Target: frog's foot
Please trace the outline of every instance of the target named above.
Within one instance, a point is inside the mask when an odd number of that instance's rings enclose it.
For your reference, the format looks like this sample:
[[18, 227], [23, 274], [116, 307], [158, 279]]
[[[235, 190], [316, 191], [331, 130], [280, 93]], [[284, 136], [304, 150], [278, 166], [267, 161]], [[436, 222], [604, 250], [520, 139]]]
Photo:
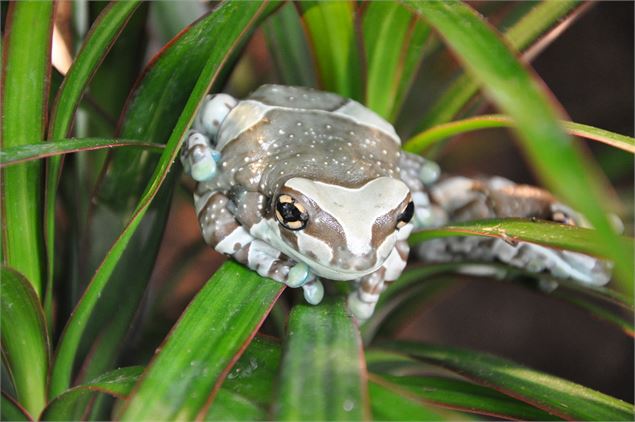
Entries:
[[374, 311], [377, 302], [377, 298], [373, 298], [369, 301], [364, 300], [360, 295], [360, 290], [355, 290], [349, 294], [347, 301], [348, 308], [351, 313], [358, 321], [363, 323], [371, 317]]
[[237, 104], [237, 100], [229, 95], [225, 94], [216, 94], [214, 95], [207, 95], [195, 119], [193, 126], [194, 129], [210, 138], [214, 144], [221, 124], [228, 114]]
[[294, 265], [290, 268], [285, 281], [285, 284], [290, 287], [293, 288], [301, 287], [315, 279], [315, 276], [311, 272], [309, 267], [305, 263], [301, 262]]
[[181, 154], [181, 161], [185, 171], [191, 175], [193, 179], [199, 182], [211, 180], [217, 173], [217, 163], [220, 159], [220, 153], [211, 147], [209, 138], [201, 133], [196, 131], [191, 131], [183, 147]]
[[320, 280], [315, 277], [313, 280], [302, 285], [305, 300], [309, 303], [313, 305], [319, 304], [322, 300], [324, 296], [324, 288]]

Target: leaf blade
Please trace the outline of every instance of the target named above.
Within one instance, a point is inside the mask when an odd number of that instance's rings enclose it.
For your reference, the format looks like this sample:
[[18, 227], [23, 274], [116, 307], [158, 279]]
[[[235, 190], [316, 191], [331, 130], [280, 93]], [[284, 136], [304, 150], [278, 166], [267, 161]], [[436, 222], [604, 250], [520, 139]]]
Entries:
[[157, 420], [194, 419], [201, 411], [205, 412], [205, 404], [214, 387], [218, 386], [244, 346], [254, 334], [284, 288], [282, 284], [260, 277], [255, 273], [231, 261], [221, 267], [190, 304], [145, 372], [123, 411], [122, 420], [135, 420], [150, 419]]
[[[513, 127], [513, 120], [506, 116], [502, 115], [481, 115], [438, 125], [423, 131], [415, 135], [405, 142], [403, 148], [407, 151], [414, 153], [420, 153], [437, 143], [447, 138], [472, 131], [491, 128]], [[572, 135], [600, 142], [628, 152], [635, 153], [635, 138], [623, 135], [609, 131], [578, 123], [566, 121], [560, 122], [566, 130]]]
[[4, 266], [0, 269], [0, 305], [2, 317], [0, 320], [3, 357], [7, 359], [16, 390], [18, 400], [31, 415], [37, 416], [44, 407], [47, 400], [46, 388], [49, 356], [48, 339], [43, 311], [36, 294], [31, 285], [26, 278], [12, 269]]
[[631, 420], [633, 416], [633, 406], [622, 401], [566, 380], [524, 367], [507, 360], [483, 353], [454, 348], [406, 342], [390, 342], [388, 347], [424, 361], [445, 367], [479, 383], [496, 389], [501, 392], [531, 404], [552, 414], [566, 419], [587, 420]]
[[274, 409], [276, 419], [285, 420], [359, 420], [368, 418], [365, 363], [361, 349], [361, 341], [358, 330], [350, 315], [348, 315], [343, 300], [337, 302], [325, 303], [318, 306], [304, 305], [295, 305], [289, 319], [288, 336], [282, 363], [278, 394]]
[[[48, 84], [50, 72], [50, 52], [53, 23], [53, 3], [49, 1], [36, 2], [23, 2], [12, 4], [7, 17], [7, 31], [3, 42], [2, 93], [3, 108], [1, 148], [40, 142], [44, 140], [44, 124], [47, 111]], [[4, 263], [14, 268], [29, 280], [38, 296], [43, 293], [44, 257], [41, 212], [41, 164], [31, 163], [22, 166], [2, 170], [2, 221], [3, 225], [2, 254]]]
[[0, 167], [6, 167], [30, 161], [39, 160], [44, 158], [78, 152], [82, 152], [102, 149], [106, 148], [129, 147], [142, 148], [160, 152], [165, 146], [161, 144], [142, 142], [135, 140], [91, 138], [71, 138], [69, 139], [61, 139], [45, 143], [21, 145], [5, 149], [0, 152]]

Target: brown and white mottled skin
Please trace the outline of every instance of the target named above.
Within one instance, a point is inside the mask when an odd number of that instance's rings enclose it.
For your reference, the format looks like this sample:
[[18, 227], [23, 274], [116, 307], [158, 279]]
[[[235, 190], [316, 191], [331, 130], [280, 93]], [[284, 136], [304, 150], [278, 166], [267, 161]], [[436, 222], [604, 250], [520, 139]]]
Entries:
[[[355, 289], [348, 298], [349, 309], [360, 321], [369, 318], [385, 284], [396, 279], [405, 267], [409, 251], [406, 241], [414, 226], [433, 227], [454, 220], [494, 217], [535, 217], [570, 223], [573, 213], [536, 188], [515, 185], [501, 178], [478, 180], [456, 177], [438, 179], [438, 167], [430, 161], [401, 151], [399, 138], [390, 124], [357, 102], [332, 94], [305, 88], [265, 84], [241, 102], [223, 94], [208, 97], [198, 114], [181, 156], [186, 171], [199, 181], [195, 195], [195, 206], [205, 241], [218, 251], [232, 257], [260, 274], [295, 287], [303, 287], [305, 298], [311, 303], [319, 303], [323, 295], [322, 279], [354, 281]], [[595, 259], [578, 254], [567, 254], [525, 244], [513, 246], [482, 238], [455, 238], [432, 241], [421, 246], [420, 255], [428, 261], [446, 261], [462, 258], [496, 259], [535, 271], [548, 271], [596, 284], [607, 281], [608, 270]]]

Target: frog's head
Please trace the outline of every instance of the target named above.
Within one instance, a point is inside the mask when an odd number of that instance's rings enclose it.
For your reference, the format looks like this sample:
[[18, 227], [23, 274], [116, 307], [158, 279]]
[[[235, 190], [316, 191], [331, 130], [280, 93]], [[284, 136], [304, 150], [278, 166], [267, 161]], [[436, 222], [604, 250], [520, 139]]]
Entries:
[[348, 280], [355, 279], [373, 272], [382, 265], [394, 247], [399, 235], [411, 229], [409, 222], [413, 216], [414, 206], [409, 189], [402, 181], [388, 177], [380, 177], [353, 188], [330, 184], [299, 177], [294, 177], [286, 181], [272, 202], [272, 212], [279, 227], [279, 239], [284, 245], [283, 251], [310, 266], [317, 275], [331, 279]]

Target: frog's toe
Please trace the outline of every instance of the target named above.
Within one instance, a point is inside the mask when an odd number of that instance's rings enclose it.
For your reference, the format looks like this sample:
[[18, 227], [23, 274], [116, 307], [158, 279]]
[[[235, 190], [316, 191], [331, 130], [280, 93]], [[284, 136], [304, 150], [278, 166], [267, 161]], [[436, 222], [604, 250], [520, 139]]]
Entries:
[[192, 164], [190, 170], [192, 178], [197, 181], [201, 182], [211, 180], [217, 173], [217, 166], [216, 162], [210, 154], [206, 154], [197, 161]]
[[373, 314], [376, 303], [374, 302], [366, 302], [361, 300], [357, 292], [355, 291], [349, 294], [347, 303], [349, 310], [352, 314], [358, 321], [363, 322], [369, 319]]
[[422, 165], [420, 169], [419, 176], [419, 180], [426, 185], [430, 185], [438, 180], [441, 173], [440, 167], [437, 163], [432, 161], [426, 160]]
[[319, 304], [322, 300], [324, 296], [324, 288], [322, 284], [319, 280], [316, 279], [307, 283], [302, 286], [305, 300], [309, 303], [313, 305]]
[[305, 263], [301, 262], [293, 266], [289, 271], [285, 284], [293, 288], [301, 287], [313, 279], [314, 277], [309, 268]]

